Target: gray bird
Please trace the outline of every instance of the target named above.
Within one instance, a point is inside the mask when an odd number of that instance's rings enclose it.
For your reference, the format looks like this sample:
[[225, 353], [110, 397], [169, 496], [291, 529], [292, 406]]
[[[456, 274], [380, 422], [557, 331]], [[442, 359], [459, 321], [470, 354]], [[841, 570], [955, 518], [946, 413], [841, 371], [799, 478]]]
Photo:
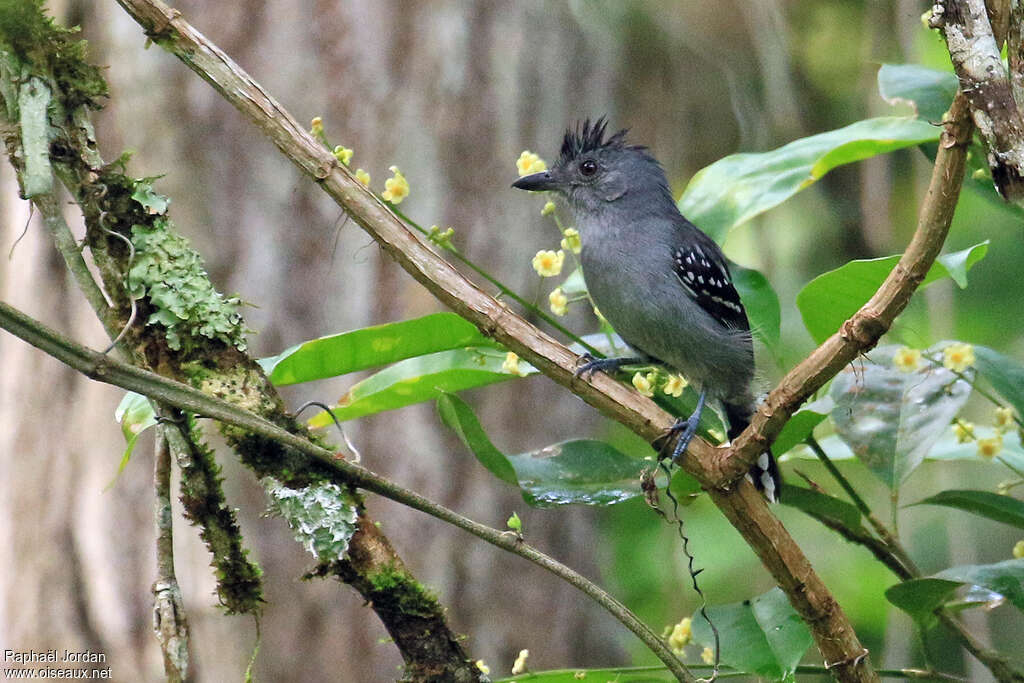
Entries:
[[[751, 386], [754, 375], [754, 354], [748, 318], [734, 286], [725, 257], [716, 243], [681, 215], [672, 196], [663, 169], [643, 146], [626, 144], [625, 129], [604, 140], [606, 122], [603, 118], [566, 132], [558, 161], [550, 170], [521, 177], [512, 187], [532, 191], [554, 191], [564, 196], [573, 212], [582, 242], [581, 258], [585, 282], [597, 307], [636, 356], [588, 360], [577, 371], [578, 376], [599, 370], [612, 372], [627, 364], [659, 364], [682, 374], [700, 391], [696, 411], [687, 419], [678, 420], [669, 434], [681, 434], [672, 456], [677, 462], [695, 433], [707, 398], [720, 401], [728, 420], [730, 440], [744, 431], [755, 408]], [[772, 453], [765, 451], [750, 470], [749, 479], [770, 500], [776, 502], [782, 481]]]

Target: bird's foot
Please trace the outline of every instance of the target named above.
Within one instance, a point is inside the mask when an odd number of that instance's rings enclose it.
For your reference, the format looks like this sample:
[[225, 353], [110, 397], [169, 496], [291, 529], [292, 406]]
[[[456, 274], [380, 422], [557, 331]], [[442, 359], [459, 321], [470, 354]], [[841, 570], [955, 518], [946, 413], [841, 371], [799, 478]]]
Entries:
[[706, 389], [702, 389], [698, 397], [696, 408], [688, 419], [679, 418], [666, 433], [664, 438], [666, 444], [671, 442], [673, 437], [679, 435], [671, 455], [671, 463], [679, 464], [689, 444], [695, 435], [704, 409], [706, 398]]
[[597, 371], [603, 371], [607, 373], [614, 372], [624, 365], [643, 363], [644, 359], [632, 357], [604, 358], [599, 359], [595, 358], [589, 353], [585, 353], [580, 356], [581, 363], [574, 373], [574, 377], [586, 379]]
[[699, 423], [700, 416], [695, 414], [685, 419], [679, 418], [666, 433], [665, 437], [666, 443], [670, 443], [674, 437], [678, 437], [671, 455], [671, 461], [674, 465], [680, 463], [690, 442], [696, 434]]

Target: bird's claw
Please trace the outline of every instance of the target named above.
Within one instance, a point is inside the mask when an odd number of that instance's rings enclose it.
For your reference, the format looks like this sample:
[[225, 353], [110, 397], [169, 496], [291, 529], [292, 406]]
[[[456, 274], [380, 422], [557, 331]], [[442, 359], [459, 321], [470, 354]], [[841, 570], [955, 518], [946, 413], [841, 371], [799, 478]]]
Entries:
[[676, 465], [681, 461], [689, 444], [696, 434], [700, 417], [697, 415], [692, 415], [687, 419], [679, 418], [667, 431], [664, 438], [666, 445], [671, 442], [673, 437], [679, 435], [671, 455], [671, 462]]
[[574, 378], [580, 378], [587, 379], [592, 376], [594, 372], [618, 367], [617, 359], [597, 359], [589, 353], [584, 353], [579, 358], [580, 364], [574, 372]]

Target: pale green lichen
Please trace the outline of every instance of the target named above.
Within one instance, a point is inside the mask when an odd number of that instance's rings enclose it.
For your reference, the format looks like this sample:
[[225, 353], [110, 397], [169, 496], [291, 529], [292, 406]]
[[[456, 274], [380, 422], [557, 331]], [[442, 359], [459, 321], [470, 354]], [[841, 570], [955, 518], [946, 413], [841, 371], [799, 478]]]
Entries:
[[148, 179], [135, 181], [132, 197], [150, 214], [158, 214], [149, 225], [133, 224], [130, 237], [136, 252], [128, 275], [132, 296], [136, 298], [146, 297], [155, 309], [146, 320], [148, 325], [162, 325], [165, 329], [168, 346], [174, 350], [188, 351], [208, 340], [218, 340], [241, 351], [246, 349], [246, 336], [250, 331], [244, 324], [238, 309], [241, 304], [239, 297], [226, 297], [214, 289], [199, 254], [189, 244], [185, 238], [173, 232], [170, 220], [161, 214], [167, 209], [167, 200], [153, 191]]
[[288, 523], [295, 537], [318, 561], [327, 563], [340, 560], [347, 550], [349, 543], [357, 528], [357, 502], [349, 492], [334, 483], [322, 482], [299, 489], [290, 488], [271, 478], [262, 480], [272, 503], [271, 511], [283, 517]]

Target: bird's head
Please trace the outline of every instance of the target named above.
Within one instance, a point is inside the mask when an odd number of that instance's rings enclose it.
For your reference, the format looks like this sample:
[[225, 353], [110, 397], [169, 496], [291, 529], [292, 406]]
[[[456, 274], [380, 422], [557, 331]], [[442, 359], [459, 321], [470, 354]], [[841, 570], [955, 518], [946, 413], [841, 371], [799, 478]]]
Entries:
[[592, 124], [587, 120], [565, 134], [559, 159], [549, 170], [521, 177], [512, 186], [518, 189], [533, 191], [552, 191], [563, 195], [576, 211], [601, 211], [616, 202], [649, 201], [654, 198], [672, 200], [662, 168], [643, 146], [629, 145], [625, 139], [627, 131], [623, 129], [604, 140], [607, 121], [602, 117]]

